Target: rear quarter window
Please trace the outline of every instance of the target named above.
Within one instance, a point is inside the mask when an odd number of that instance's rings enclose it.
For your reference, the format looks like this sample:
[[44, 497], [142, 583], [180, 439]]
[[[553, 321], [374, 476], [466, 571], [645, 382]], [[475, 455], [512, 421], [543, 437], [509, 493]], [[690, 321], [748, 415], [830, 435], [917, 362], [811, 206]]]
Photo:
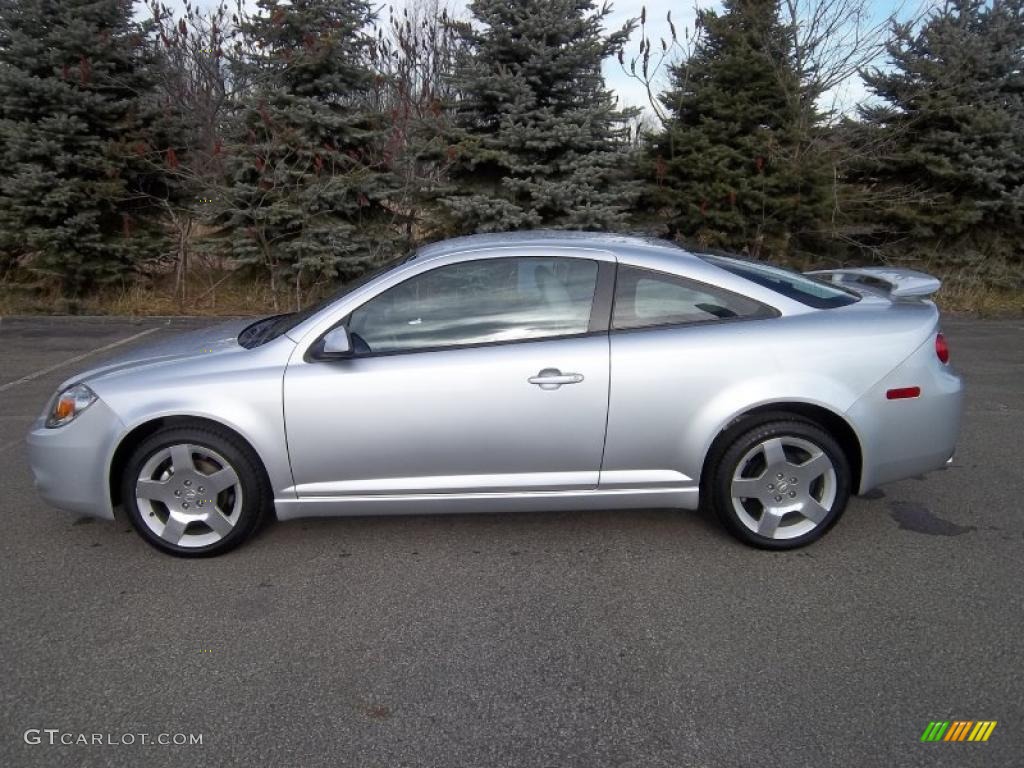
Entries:
[[702, 259], [732, 273], [798, 302], [817, 309], [826, 309], [847, 306], [861, 299], [856, 293], [793, 271], [762, 263], [709, 254], [696, 254]]
[[777, 313], [772, 309], [752, 299], [712, 286], [673, 275], [621, 264], [617, 274], [612, 327], [618, 330], [712, 322], [726, 320], [774, 317]]

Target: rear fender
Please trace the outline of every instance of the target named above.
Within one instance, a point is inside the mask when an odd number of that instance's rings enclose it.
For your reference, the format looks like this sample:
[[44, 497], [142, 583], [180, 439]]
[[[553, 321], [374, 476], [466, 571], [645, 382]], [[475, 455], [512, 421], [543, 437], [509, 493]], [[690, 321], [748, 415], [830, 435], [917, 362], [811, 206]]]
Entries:
[[[843, 414], [857, 399], [857, 393], [839, 381], [822, 376], [805, 376], [798, 380], [785, 374], [734, 386], [722, 391], [702, 409], [699, 424], [685, 437], [691, 443], [683, 447], [681, 455], [704, 457], [701, 466], [696, 469], [695, 477], [703, 477], [703, 461], [707, 460], [715, 440], [733, 424], [747, 413], [777, 405], [784, 411], [787, 405], [796, 404], [815, 406], [846, 421], [860, 443], [861, 436], [856, 424], [852, 424]], [[697, 442], [698, 435], [703, 442]]]
[[[874, 385], [847, 410], [847, 419], [857, 425], [862, 436], [863, 468], [859, 493], [864, 493], [883, 483], [917, 476], [925, 472], [942, 468], [953, 454], [959, 433], [963, 410], [963, 392], [961, 380], [948, 365], [943, 365], [936, 357], [933, 334], [908, 358]], [[888, 399], [888, 390], [920, 387], [920, 395], [912, 398]]]

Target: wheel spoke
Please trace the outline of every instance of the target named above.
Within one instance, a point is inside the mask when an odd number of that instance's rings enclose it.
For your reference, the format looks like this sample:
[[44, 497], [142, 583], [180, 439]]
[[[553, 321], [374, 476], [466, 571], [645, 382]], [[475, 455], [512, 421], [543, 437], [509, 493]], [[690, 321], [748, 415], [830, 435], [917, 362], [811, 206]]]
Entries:
[[171, 512], [160, 534], [161, 538], [170, 543], [175, 544], [179, 543], [184, 533], [187, 522], [177, 517]]
[[166, 503], [167, 485], [166, 481], [160, 481], [149, 479], [138, 479], [136, 486], [136, 495], [141, 498], [149, 500], [161, 501]]
[[180, 473], [184, 471], [194, 471], [195, 469], [191, 446], [181, 444], [171, 445], [170, 452], [172, 461], [172, 465], [175, 473]]
[[781, 519], [781, 515], [766, 507], [763, 512], [757, 527], [757, 533], [762, 536], [769, 538], [773, 538], [777, 528]]
[[203, 478], [203, 482], [204, 486], [209, 488], [211, 493], [215, 494], [223, 491], [235, 485], [239, 482], [236, 472], [231, 467], [226, 467]]
[[833, 466], [827, 455], [823, 451], [803, 464], [799, 466], [800, 473], [805, 481], [808, 485], [816, 479], [833, 468]]
[[769, 469], [775, 466], [788, 463], [783, 448], [783, 444], [781, 438], [773, 438], [764, 442], [762, 446], [766, 464]]
[[223, 537], [231, 531], [233, 527], [232, 523], [218, 510], [212, 510], [208, 512], [203, 520], [213, 531], [219, 534]]
[[731, 491], [731, 495], [736, 498], [760, 498], [766, 489], [764, 478], [740, 478], [732, 480]]
[[829, 514], [829, 510], [825, 509], [819, 502], [810, 497], [803, 505], [800, 511], [801, 516], [802, 515], [816, 524], [820, 524], [825, 518]]

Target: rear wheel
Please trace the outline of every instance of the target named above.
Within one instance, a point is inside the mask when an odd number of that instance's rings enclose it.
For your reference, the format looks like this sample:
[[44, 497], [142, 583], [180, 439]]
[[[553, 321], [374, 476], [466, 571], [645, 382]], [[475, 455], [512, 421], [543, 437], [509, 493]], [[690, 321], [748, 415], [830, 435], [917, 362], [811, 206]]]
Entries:
[[212, 556], [223, 553], [239, 545], [255, 531], [267, 514], [269, 492], [258, 462], [248, 447], [228, 433], [206, 428], [172, 427], [158, 431], [140, 444], [129, 461], [122, 482], [122, 498], [133, 525], [146, 541], [161, 550], [182, 557]]
[[814, 424], [797, 420], [773, 420], [753, 426], [739, 434], [721, 453], [714, 467], [711, 479], [712, 504], [717, 516], [731, 533], [744, 542], [762, 548], [779, 550], [800, 547], [819, 539], [844, 511], [850, 494], [851, 478], [848, 462], [841, 448], [829, 434]]

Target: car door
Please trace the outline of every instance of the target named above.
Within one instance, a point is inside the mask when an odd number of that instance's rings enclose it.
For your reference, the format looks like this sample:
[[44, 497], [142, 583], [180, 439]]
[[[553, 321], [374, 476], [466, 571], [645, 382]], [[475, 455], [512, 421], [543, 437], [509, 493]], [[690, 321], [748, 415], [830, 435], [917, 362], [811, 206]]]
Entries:
[[300, 498], [400, 494], [579, 490], [597, 487], [604, 441], [609, 381], [607, 323], [615, 262], [608, 253], [586, 256], [480, 255], [427, 269], [369, 299], [344, 318], [355, 350], [350, 359], [329, 361], [299, 360], [285, 374], [284, 399], [287, 435], [296, 493]]
[[620, 263], [617, 276], [610, 336], [611, 369], [615, 375], [609, 398], [609, 415], [600, 489], [698, 486], [709, 432], [718, 426], [716, 400], [748, 377], [749, 371], [774, 371], [778, 365], [767, 327], [779, 312], [754, 299], [681, 276]]

